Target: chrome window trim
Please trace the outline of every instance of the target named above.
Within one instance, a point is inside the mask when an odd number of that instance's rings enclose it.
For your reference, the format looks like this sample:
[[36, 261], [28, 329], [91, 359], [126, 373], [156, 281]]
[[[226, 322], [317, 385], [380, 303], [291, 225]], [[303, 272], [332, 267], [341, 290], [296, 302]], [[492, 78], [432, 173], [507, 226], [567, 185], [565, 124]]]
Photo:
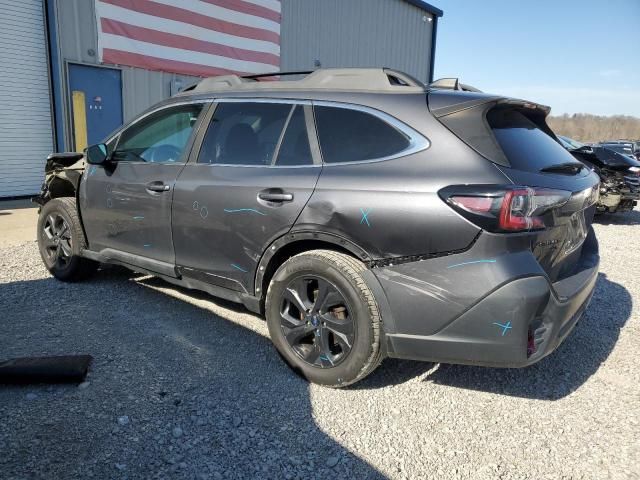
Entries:
[[223, 167], [253, 168], [259, 168], [282, 169], [288, 169], [311, 168], [318, 168], [324, 166], [319, 164], [307, 165], [294, 165], [290, 166], [266, 165], [246, 165], [234, 164], [200, 163], [196, 163], [196, 165], [214, 167], [214, 166]]
[[[313, 107], [318, 106], [348, 109], [362, 112], [373, 116], [388, 124], [397, 130], [410, 140], [408, 147], [392, 155], [370, 159], [345, 162], [328, 163], [323, 161], [323, 165], [328, 167], [346, 165], [353, 165], [357, 164], [379, 162], [396, 159], [417, 153], [430, 147], [431, 143], [429, 139], [408, 125], [389, 114], [371, 107], [343, 102], [327, 101], [312, 101]], [[322, 146], [319, 133], [318, 137], [320, 144], [320, 148]]]
[[[199, 164], [212, 166], [250, 168], [273, 168], [277, 169], [288, 168], [315, 168], [323, 166], [329, 167], [345, 165], [353, 165], [386, 161], [411, 155], [427, 149], [431, 146], [430, 140], [422, 134], [398, 119], [387, 113], [367, 106], [345, 102], [318, 100], [282, 98], [240, 97], [201, 98], [201, 99], [168, 103], [149, 111], [115, 132], [105, 143], [116, 137], [121, 135], [124, 130], [129, 128], [151, 115], [168, 108], [194, 104], [201, 104], [236, 103], [266, 103], [311, 106], [322, 106], [355, 110], [375, 116], [400, 132], [409, 139], [408, 147], [392, 155], [370, 159], [335, 163], [326, 163], [323, 159], [323, 164], [285, 166], [273, 165], [206, 164]], [[317, 141], [319, 142], [319, 135], [315, 132]], [[119, 138], [114, 149], [116, 149], [120, 140]]]
[[222, 97], [218, 98], [214, 98], [212, 101], [216, 103], [274, 103], [278, 104], [299, 105], [312, 105], [312, 100], [300, 99], [278, 98], [233, 97]]

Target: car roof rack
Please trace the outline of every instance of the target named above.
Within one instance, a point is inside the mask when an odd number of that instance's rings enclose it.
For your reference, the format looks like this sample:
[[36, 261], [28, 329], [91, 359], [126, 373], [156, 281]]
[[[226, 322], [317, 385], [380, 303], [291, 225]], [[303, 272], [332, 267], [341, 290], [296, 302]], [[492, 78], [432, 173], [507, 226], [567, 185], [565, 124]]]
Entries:
[[286, 76], [303, 75], [305, 76], [313, 73], [313, 69], [309, 71], [290, 71], [271, 73], [266, 73], [247, 75], [243, 75], [241, 78], [258, 80], [262, 78], [269, 78]]
[[[185, 88], [179, 93], [200, 93], [246, 91], [290, 91], [319, 90], [365, 92], [398, 93], [425, 93], [426, 85], [408, 74], [396, 70], [385, 68], [328, 68], [311, 71], [271, 72], [259, 74], [252, 74], [244, 76], [232, 75], [217, 76], [206, 78], [195, 84]], [[283, 80], [279, 77], [296, 76], [304, 75], [302, 79], [288, 80]]]
[[441, 78], [429, 84], [427, 88], [434, 89], [446, 89], [459, 91], [476, 92], [481, 92], [481, 90], [467, 84], [460, 83], [458, 78]]

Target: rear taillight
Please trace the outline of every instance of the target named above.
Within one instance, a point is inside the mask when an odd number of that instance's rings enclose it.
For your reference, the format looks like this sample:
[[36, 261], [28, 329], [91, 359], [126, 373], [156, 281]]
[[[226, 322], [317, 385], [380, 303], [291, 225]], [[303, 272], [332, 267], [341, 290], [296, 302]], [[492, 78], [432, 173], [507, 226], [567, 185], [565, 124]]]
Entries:
[[463, 186], [445, 188], [439, 192], [442, 198], [457, 211], [476, 224], [487, 230], [497, 232], [518, 232], [545, 229], [544, 214], [555, 208], [560, 207], [566, 203], [571, 196], [572, 192], [539, 188], [523, 187]]

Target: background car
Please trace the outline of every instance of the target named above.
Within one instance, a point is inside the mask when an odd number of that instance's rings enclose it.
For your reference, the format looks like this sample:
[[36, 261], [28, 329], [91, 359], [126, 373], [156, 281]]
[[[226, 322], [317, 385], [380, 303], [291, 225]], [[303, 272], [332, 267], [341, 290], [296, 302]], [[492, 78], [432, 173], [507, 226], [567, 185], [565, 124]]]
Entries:
[[633, 156], [623, 154], [607, 146], [598, 144], [590, 146], [564, 136], [558, 136], [560, 143], [576, 158], [585, 164], [599, 175], [601, 180], [600, 189], [600, 195], [596, 206], [599, 213], [611, 213], [629, 211], [635, 207], [640, 199], [640, 162], [636, 161]]
[[619, 140], [617, 141], [607, 141], [598, 143], [599, 146], [612, 150], [618, 153], [632, 157], [636, 160], [640, 161], [640, 141], [633, 141]]

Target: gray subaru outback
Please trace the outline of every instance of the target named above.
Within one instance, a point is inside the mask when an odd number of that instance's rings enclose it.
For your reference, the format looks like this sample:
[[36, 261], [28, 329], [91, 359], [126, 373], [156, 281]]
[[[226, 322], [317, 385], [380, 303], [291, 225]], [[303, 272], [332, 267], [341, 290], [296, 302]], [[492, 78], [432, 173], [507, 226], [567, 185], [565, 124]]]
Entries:
[[84, 279], [102, 264], [117, 264], [235, 302], [265, 316], [275, 349], [294, 370], [312, 382], [335, 387], [350, 385], [372, 372], [384, 357], [503, 367], [526, 367], [551, 353], [569, 334], [590, 301], [597, 277], [599, 249], [591, 224], [598, 193], [598, 177], [564, 150], [545, 121], [549, 108], [531, 102], [482, 93], [448, 81], [428, 87], [404, 73], [386, 69], [324, 69], [296, 79], [228, 76], [210, 78], [155, 106], [83, 154], [53, 154], [47, 159], [46, 180], [39, 198], [38, 244], [44, 263], [55, 277], [65, 282]]

